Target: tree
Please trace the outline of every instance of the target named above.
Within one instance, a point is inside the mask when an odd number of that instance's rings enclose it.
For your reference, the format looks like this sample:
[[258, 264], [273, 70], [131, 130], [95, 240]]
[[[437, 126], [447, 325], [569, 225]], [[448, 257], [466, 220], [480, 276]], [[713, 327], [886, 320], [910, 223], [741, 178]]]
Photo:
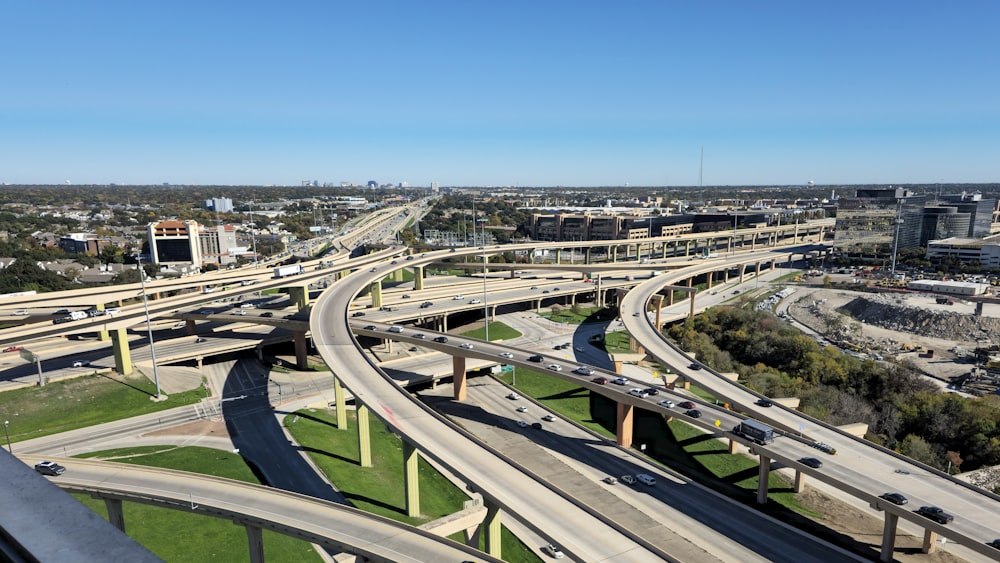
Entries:
[[940, 456], [932, 445], [923, 438], [913, 434], [909, 434], [903, 440], [900, 445], [900, 453], [917, 461], [936, 468], [940, 468]]

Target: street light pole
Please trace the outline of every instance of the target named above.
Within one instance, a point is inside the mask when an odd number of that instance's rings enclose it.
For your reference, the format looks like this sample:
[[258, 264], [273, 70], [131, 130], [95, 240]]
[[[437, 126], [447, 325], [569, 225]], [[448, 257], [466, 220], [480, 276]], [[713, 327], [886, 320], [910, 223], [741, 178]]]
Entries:
[[[481, 242], [483, 265], [483, 295], [482, 299], [484, 307], [484, 340], [489, 343], [489, 315], [487, 289], [487, 261], [485, 237], [485, 224], [483, 225]], [[474, 197], [472, 202], [473, 210], [473, 215], [472, 219], [473, 225], [473, 243], [475, 243], [476, 233], [476, 223], [478, 219], [475, 212], [475, 199]]]
[[894, 239], [893, 250], [890, 274], [892, 279], [895, 279], [895, 270], [897, 257], [899, 237], [900, 226], [903, 222], [901, 215], [902, 202], [900, 202], [897, 208], [896, 223], [896, 227]]
[[12, 454], [12, 448], [8, 430], [9, 422], [9, 420], [5, 420], [4, 423], [4, 430], [7, 444], [9, 452], [10, 453]]
[[154, 400], [161, 400], [161, 394], [158, 375], [158, 371], [153, 334], [150, 315], [148, 307], [148, 300], [144, 282], [145, 274], [141, 262], [141, 249], [136, 255], [137, 260], [143, 299], [151, 357], [153, 367], [154, 383], [156, 388]]
[[254, 269], [258, 269], [258, 259], [256, 243], [255, 230], [255, 224], [253, 218], [253, 209], [252, 207], [253, 203], [252, 200], [249, 204], [250, 216], [250, 224], [254, 257]]

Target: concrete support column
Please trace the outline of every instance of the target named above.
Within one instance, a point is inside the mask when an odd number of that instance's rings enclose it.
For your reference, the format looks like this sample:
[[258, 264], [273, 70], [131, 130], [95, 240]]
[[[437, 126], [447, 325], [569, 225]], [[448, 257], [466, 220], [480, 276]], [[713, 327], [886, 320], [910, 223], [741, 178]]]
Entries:
[[800, 471], [796, 471], [794, 480], [793, 485], [793, 492], [800, 493], [805, 489], [806, 474]]
[[372, 306], [375, 310], [382, 306], [382, 290], [381, 279], [371, 283], [370, 290]]
[[393, 281], [398, 282], [402, 282], [403, 280], [403, 270], [401, 269], [397, 269], [392, 272], [393, 280]]
[[356, 400], [356, 408], [359, 443], [359, 459], [361, 467], [372, 467], [372, 456], [370, 440], [369, 419], [369, 410], [367, 406]]
[[187, 335], [192, 336], [197, 333], [196, 328], [196, 321], [192, 320], [185, 320], [185, 331]]
[[674, 290], [670, 289], [667, 295], [668, 305], [668, 306], [672, 306], [674, 303]]
[[711, 271], [706, 273], [706, 282], [707, 288], [708, 290], [712, 289], [713, 285], [714, 277], [716, 273], [717, 272]]
[[894, 545], [897, 531], [898, 515], [885, 510], [884, 515], [884, 528], [880, 556], [880, 561], [887, 562], [893, 561], [893, 557]]
[[625, 447], [630, 447], [632, 443], [633, 433], [634, 407], [631, 405], [619, 402], [617, 405], [616, 430], [616, 441], [618, 445]]
[[347, 410], [344, 389], [338, 377], [334, 376], [334, 397], [336, 409], [337, 421], [337, 428], [341, 430], [346, 430], [347, 426]]
[[125, 523], [121, 499], [103, 498], [108, 515], [108, 521], [122, 532], [125, 533]]
[[602, 279], [600, 274], [598, 274], [595, 284], [597, 289], [596, 291], [597, 307], [604, 307], [604, 298], [602, 288]]
[[289, 295], [289, 299], [296, 305], [297, 310], [301, 311], [307, 308], [309, 304], [309, 299], [308, 286], [291, 286], [287, 288]]
[[767, 502], [769, 480], [770, 466], [771, 459], [763, 455], [759, 455], [759, 481], [756, 500], [758, 504], [766, 504]]
[[419, 465], [419, 456], [417, 448], [409, 442], [404, 439], [403, 444], [404, 478], [404, 485], [407, 515], [415, 518], [420, 516], [419, 477], [418, 471]]
[[466, 374], [466, 358], [462, 356], [453, 356], [453, 399], [456, 401], [464, 401], [467, 395]]
[[937, 537], [938, 533], [930, 529], [925, 529], [921, 551], [926, 554], [931, 554], [936, 551]]
[[690, 294], [689, 302], [690, 306], [689, 307], [689, 319], [693, 320], [695, 316], [695, 298], [696, 292], [692, 291], [688, 293]]
[[448, 330], [448, 316], [447, 314], [443, 314], [441, 318], [441, 327], [440, 331], [443, 332], [447, 332]]
[[481, 526], [485, 529], [485, 552], [490, 555], [498, 559], [502, 559], [501, 540], [501, 508], [493, 502], [486, 500], [487, 513]]
[[585, 264], [591, 264], [591, 248], [588, 247], [585, 251]]
[[736, 440], [728, 439], [728, 453], [732, 455], [736, 454], [741, 443], [734, 441]]
[[556, 249], [555, 254], [556, 258], [555, 262], [557, 265], [561, 264], [561, 255], [562, 249]]
[[255, 526], [248, 524], [243, 524], [247, 535], [249, 554], [249, 559], [250, 563], [264, 563], [265, 559], [264, 554], [262, 535], [262, 531], [260, 527]]
[[723, 271], [724, 275], [723, 276], [723, 282], [724, 284], [729, 282], [729, 269], [727, 269]]
[[612, 360], [613, 370], [615, 373], [620, 374], [622, 373], [622, 369], [623, 363], [621, 360]]
[[741, 284], [744, 282], [745, 266], [740, 264], [739, 269], [739, 276], [738, 283]]
[[[103, 329], [98, 331], [98, 341], [106, 341], [110, 340], [110, 335], [107, 329]], [[99, 303], [93, 306], [96, 311], [105, 311], [105, 307], [104, 303]]]
[[617, 246], [613, 246], [610, 250], [612, 261], [611, 259], [612, 263], [616, 263], [617, 261]]
[[308, 344], [305, 331], [297, 331], [293, 331], [293, 340], [296, 359], [296, 365], [299, 370], [306, 370], [308, 367]]
[[661, 242], [661, 259], [666, 259], [667, 257], [667, 242], [663, 242], [662, 244]]
[[496, 311], [497, 307], [494, 305], [488, 307], [489, 315], [489, 322], [495, 322], [496, 318]]
[[122, 328], [111, 331], [113, 353], [115, 360], [115, 370], [122, 375], [128, 375], [132, 373], [133, 369], [133, 365], [131, 361], [127, 330]]

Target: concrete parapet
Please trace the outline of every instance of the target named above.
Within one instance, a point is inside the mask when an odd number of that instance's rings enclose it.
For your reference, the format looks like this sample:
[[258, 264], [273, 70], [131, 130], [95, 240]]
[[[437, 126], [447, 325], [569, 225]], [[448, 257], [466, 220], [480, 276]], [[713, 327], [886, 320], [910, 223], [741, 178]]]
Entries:
[[851, 423], [853, 424], [841, 425], [837, 427], [837, 428], [851, 435], [856, 437], [863, 438], [867, 434], [868, 430], [868, 423]]

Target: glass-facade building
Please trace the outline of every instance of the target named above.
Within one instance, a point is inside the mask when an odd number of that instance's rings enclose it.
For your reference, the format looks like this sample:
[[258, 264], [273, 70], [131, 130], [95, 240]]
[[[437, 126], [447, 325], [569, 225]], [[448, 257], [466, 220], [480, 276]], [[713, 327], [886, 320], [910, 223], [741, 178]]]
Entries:
[[923, 211], [926, 200], [925, 196], [912, 195], [908, 190], [900, 188], [882, 189], [858, 189], [854, 197], [841, 198], [838, 202], [834, 247], [845, 254], [892, 255], [894, 248], [900, 250], [920, 247], [923, 224]]

